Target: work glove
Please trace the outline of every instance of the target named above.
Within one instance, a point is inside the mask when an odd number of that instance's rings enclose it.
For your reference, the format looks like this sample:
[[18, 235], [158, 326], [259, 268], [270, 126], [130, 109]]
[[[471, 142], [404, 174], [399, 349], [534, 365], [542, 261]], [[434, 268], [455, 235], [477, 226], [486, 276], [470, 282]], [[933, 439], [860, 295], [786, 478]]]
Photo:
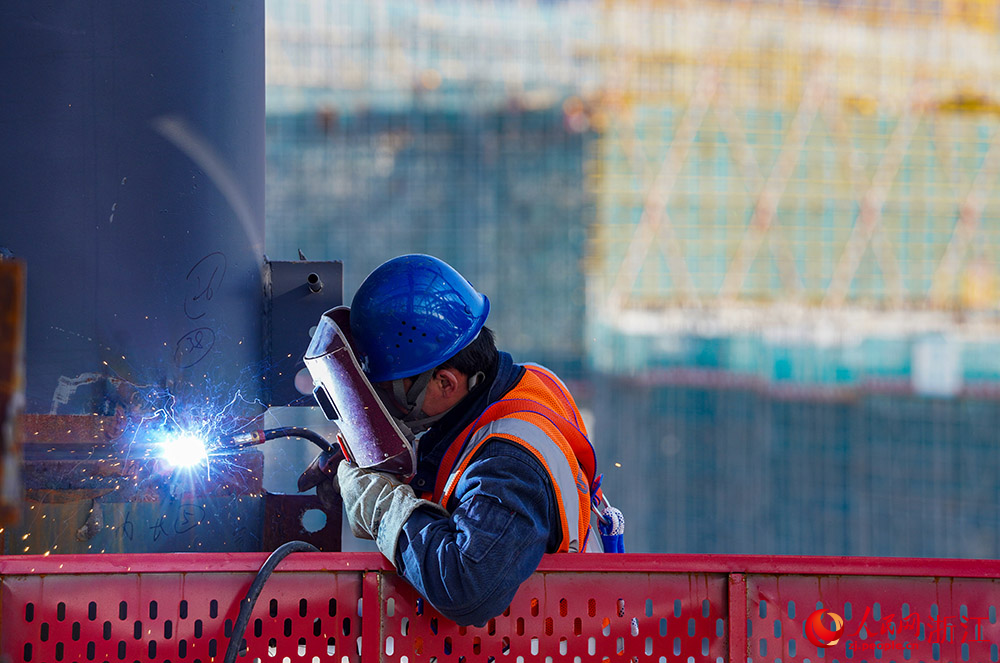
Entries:
[[338, 497], [340, 491], [337, 473], [337, 469], [340, 462], [344, 457], [339, 449], [335, 451], [320, 452], [298, 478], [297, 486], [300, 493], [315, 487], [317, 496], [324, 509], [329, 512], [339, 510], [340, 504]]
[[417, 498], [412, 488], [391, 474], [370, 470], [363, 470], [345, 460], [339, 464], [338, 473], [341, 496], [351, 530], [356, 537], [375, 540], [379, 549], [394, 566], [397, 541], [403, 525], [416, 508], [427, 508], [448, 518], [448, 512], [438, 504]]

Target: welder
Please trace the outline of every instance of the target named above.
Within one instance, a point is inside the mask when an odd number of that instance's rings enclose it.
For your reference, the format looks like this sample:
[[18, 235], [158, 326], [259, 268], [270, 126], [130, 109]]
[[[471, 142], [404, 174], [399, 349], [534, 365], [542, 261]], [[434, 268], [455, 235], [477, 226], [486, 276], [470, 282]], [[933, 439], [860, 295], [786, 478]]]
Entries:
[[348, 460], [341, 461], [335, 474], [320, 470], [331, 458], [324, 453], [302, 474], [300, 489], [316, 486], [321, 500], [338, 488], [353, 534], [373, 540], [392, 564], [440, 613], [462, 625], [481, 625], [506, 610], [520, 584], [534, 572], [544, 553], [602, 551], [602, 537], [591, 529], [592, 512], [601, 495], [595, 457], [581, 414], [565, 385], [553, 372], [534, 364], [516, 364], [508, 353], [497, 350], [493, 332], [485, 326], [491, 303], [449, 264], [428, 255], [404, 255], [381, 264], [362, 282], [350, 306], [349, 328], [359, 365], [397, 427], [414, 446], [415, 463], [410, 477], [360, 467]]

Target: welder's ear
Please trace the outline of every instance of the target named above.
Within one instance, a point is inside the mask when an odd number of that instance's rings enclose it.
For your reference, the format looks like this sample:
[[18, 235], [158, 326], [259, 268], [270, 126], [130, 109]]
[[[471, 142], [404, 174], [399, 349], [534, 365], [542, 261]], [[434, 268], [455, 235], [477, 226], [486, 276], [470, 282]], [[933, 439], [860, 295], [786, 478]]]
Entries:
[[459, 389], [461, 384], [466, 384], [466, 379], [453, 369], [438, 369], [434, 374], [432, 379], [441, 391], [444, 396], [451, 396]]

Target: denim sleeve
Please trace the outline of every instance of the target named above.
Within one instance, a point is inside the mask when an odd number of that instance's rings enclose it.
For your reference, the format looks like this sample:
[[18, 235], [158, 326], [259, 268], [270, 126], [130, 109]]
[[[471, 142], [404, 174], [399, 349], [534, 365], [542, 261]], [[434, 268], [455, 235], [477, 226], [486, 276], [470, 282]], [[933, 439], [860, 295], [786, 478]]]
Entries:
[[482, 625], [505, 610], [522, 582], [534, 572], [544, 553], [558, 541], [560, 530], [553, 488], [543, 466], [529, 452], [505, 440], [494, 438], [485, 442], [462, 476], [454, 492], [458, 505], [448, 518], [422, 509], [416, 510], [405, 523], [397, 543], [396, 560], [397, 571], [442, 614], [461, 625]]

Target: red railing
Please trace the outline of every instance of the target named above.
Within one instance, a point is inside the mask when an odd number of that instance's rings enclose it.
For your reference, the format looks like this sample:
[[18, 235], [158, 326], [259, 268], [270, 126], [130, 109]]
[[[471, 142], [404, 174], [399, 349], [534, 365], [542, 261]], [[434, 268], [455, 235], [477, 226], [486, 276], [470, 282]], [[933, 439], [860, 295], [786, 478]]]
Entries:
[[[246, 633], [248, 651], [239, 661], [498, 661], [541, 660], [730, 661], [834, 662], [999, 661], [1000, 561], [862, 558], [660, 555], [547, 555], [536, 573], [522, 585], [507, 612], [481, 627], [460, 627], [439, 615], [377, 554], [296, 553], [282, 562], [263, 590]], [[69, 661], [145, 661], [198, 662], [221, 661], [240, 602], [266, 554], [173, 554], [137, 555], [8, 556], [0, 558], [0, 660], [46, 663]], [[837, 644], [817, 647], [805, 634], [806, 619], [820, 607], [843, 618], [845, 628]]]

